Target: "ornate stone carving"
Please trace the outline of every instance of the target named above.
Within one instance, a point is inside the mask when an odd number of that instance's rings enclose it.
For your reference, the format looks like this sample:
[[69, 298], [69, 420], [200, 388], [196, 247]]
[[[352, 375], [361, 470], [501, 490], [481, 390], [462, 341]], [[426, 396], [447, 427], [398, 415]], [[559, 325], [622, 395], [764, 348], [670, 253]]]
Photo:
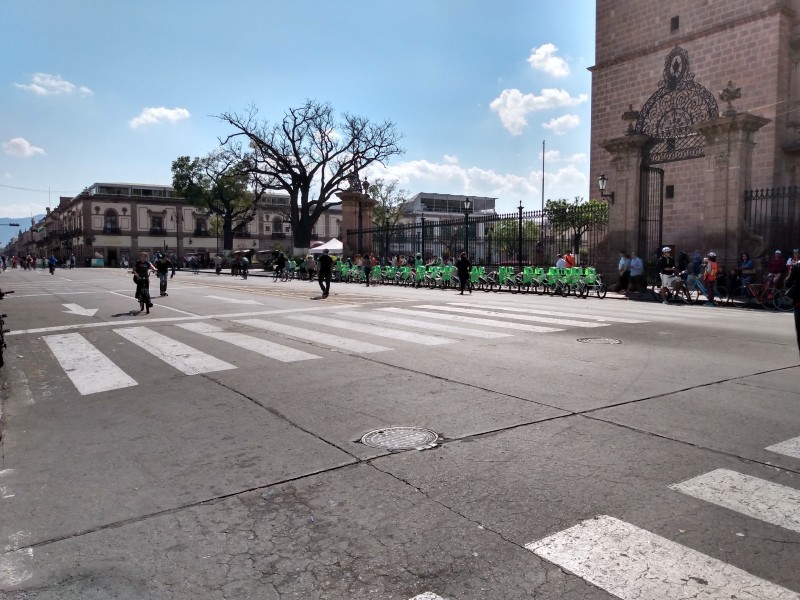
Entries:
[[719, 97], [722, 101], [727, 103], [727, 107], [724, 113], [724, 116], [729, 117], [736, 115], [736, 111], [732, 105], [732, 101], [741, 97], [741, 88], [734, 86], [733, 82], [729, 80], [726, 87], [719, 92]]

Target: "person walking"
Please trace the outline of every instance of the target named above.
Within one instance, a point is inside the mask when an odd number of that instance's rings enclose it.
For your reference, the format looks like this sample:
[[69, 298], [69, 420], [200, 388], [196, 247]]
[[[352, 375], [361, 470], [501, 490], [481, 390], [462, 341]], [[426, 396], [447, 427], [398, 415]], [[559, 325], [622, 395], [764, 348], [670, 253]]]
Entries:
[[323, 252], [318, 261], [318, 282], [322, 291], [322, 297], [327, 298], [329, 294], [332, 274], [333, 258], [329, 255], [329, 251], [326, 247]]
[[372, 268], [372, 262], [370, 253], [365, 253], [362, 259], [362, 267], [366, 283], [366, 287], [370, 287], [370, 280]]
[[[159, 279], [160, 296], [163, 297], [168, 296], [167, 289], [168, 280], [174, 276], [176, 270], [174, 265], [164, 253], [160, 253], [154, 265]], [[170, 270], [171, 268], [171, 275], [168, 277]]]
[[799, 352], [800, 350], [800, 247], [793, 251], [798, 260], [792, 265], [788, 276], [786, 280], [786, 285], [793, 303], [794, 322]]
[[628, 290], [638, 295], [644, 291], [646, 287], [644, 263], [634, 250], [631, 253], [629, 279], [628, 286]]
[[223, 261], [222, 257], [218, 254], [217, 254], [214, 259], [215, 271], [217, 275], [220, 275], [222, 268]]
[[456, 261], [456, 267], [459, 279], [460, 289], [460, 295], [463, 295], [465, 287], [469, 285], [469, 292], [471, 295], [472, 289], [470, 278], [470, 272], [472, 264], [468, 258], [466, 252], [461, 252], [458, 261]]
[[718, 267], [716, 254], [713, 252], [709, 252], [707, 256], [708, 260], [703, 275], [703, 280], [706, 286], [708, 299], [704, 306], [715, 306], [714, 300], [716, 280], [718, 275]]

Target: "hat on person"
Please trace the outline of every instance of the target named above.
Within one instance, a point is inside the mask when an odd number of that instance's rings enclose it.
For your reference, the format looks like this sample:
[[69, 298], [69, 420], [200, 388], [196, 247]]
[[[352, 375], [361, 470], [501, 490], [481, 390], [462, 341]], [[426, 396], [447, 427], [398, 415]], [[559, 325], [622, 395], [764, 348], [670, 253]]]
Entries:
[[795, 248], [794, 250], [793, 248], [793, 253], [800, 253], [800, 248]]
[[662, 248], [662, 252], [664, 253], [671, 252], [671, 248], [666, 246]]
[[716, 254], [713, 252], [709, 252], [708, 255], [709, 258], [716, 258]]
[[777, 250], [773, 253], [776, 254], [780, 254], [778, 255], [782, 254], [781, 250]]

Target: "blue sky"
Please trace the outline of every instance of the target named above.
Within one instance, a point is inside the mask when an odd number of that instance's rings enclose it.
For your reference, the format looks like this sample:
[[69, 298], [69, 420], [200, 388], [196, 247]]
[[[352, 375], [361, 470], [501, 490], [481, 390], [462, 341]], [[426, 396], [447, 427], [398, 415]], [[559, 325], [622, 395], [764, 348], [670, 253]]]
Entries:
[[404, 155], [393, 158], [386, 169], [367, 174], [395, 180], [411, 195], [422, 191], [498, 197], [498, 211], [512, 211], [521, 200], [528, 210], [541, 204], [542, 141], [546, 139], [545, 198], [589, 197], [594, 191], [588, 179], [590, 74], [586, 69], [594, 63], [594, 1], [504, 0], [495, 4], [484, 0], [323, 1], [231, 0], [227, 2], [204, 0], [4, 0], [0, 9], [0, 108], [0, 216], [29, 216], [95, 182], [171, 183], [170, 163], [180, 155], [203, 156], [216, 147], [218, 137], [230, 132], [214, 115], [255, 105], [264, 119], [279, 120], [286, 109], [311, 98], [330, 103], [337, 110], [377, 120], [392, 119], [403, 136]]

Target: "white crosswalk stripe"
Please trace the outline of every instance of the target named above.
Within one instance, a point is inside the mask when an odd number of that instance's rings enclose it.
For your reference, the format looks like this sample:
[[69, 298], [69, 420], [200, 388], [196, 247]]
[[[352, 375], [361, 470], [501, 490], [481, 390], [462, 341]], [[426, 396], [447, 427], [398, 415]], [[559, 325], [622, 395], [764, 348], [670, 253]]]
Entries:
[[461, 302], [449, 302], [448, 304], [455, 306], [460, 306], [483, 309], [481, 308], [496, 309], [510, 311], [510, 314], [516, 313], [535, 314], [548, 316], [577, 318], [601, 322], [615, 323], [634, 324], [646, 323], [650, 321], [635, 319], [571, 313], [527, 308], [492, 302], [476, 304]]
[[115, 332], [158, 358], [182, 372], [189, 375], [235, 369], [235, 366], [166, 336], [145, 327], [133, 327], [121, 329], [114, 329]]
[[377, 309], [379, 310], [404, 315], [419, 317], [424, 317], [430, 319], [442, 320], [479, 325], [491, 328], [499, 328], [540, 333], [545, 333], [561, 331], [564, 329], [550, 327], [538, 326], [521, 323], [474, 317], [456, 314], [442, 313], [431, 313], [430, 311], [398, 308], [394, 307]]
[[356, 353], [373, 353], [391, 350], [390, 348], [356, 340], [310, 330], [261, 319], [244, 319], [233, 321], [240, 324], [281, 334], [297, 339], [310, 341], [325, 346]]
[[411, 343], [426, 345], [441, 345], [453, 343], [455, 340], [432, 336], [408, 331], [400, 329], [392, 329], [365, 323], [346, 321], [331, 318], [308, 315], [294, 315], [287, 318], [336, 328], [340, 328], [376, 336], [400, 340]]
[[431, 592], [426, 592], [416, 596], [409, 600], [445, 600], [437, 595]]
[[731, 565], [618, 519], [605, 515], [587, 521], [525, 546], [537, 555], [580, 577], [622, 600], [657, 600], [687, 598], [698, 600], [714, 600], [733, 598], [740, 600], [800, 600], [799, 594], [755, 576]]
[[287, 363], [322, 358], [319, 356], [252, 336], [235, 332], [227, 332], [211, 324], [199, 322], [176, 325], [180, 328], [234, 345], [240, 348], [254, 352], [263, 356]]
[[726, 469], [718, 469], [677, 484], [671, 485], [670, 488], [691, 496], [793, 531], [800, 532], [800, 490], [792, 488]]
[[128, 375], [80, 334], [76, 333], [45, 336], [43, 338], [62, 368], [80, 393], [84, 395], [113, 390], [137, 385], [136, 381]]
[[800, 437], [797, 437], [772, 445], [766, 448], [766, 450], [777, 453], [796, 458], [800, 458]]
[[453, 312], [490, 317], [511, 318], [519, 320], [545, 323], [562, 326], [591, 328], [604, 327], [609, 325], [606, 323], [601, 323], [549, 317], [521, 314], [511, 314], [507, 312], [501, 312], [494, 310], [488, 310], [472, 308], [466, 308], [437, 305], [417, 305], [413, 308], [440, 311]]
[[461, 327], [433, 322], [428, 320], [424, 321], [417, 319], [398, 317], [372, 312], [368, 313], [353, 311], [344, 311], [335, 313], [340, 316], [344, 316], [354, 318], [359, 318], [371, 322], [386, 323], [395, 324], [454, 334], [460, 336], [475, 337], [487, 339], [491, 339], [505, 337], [511, 337], [512, 334]]

